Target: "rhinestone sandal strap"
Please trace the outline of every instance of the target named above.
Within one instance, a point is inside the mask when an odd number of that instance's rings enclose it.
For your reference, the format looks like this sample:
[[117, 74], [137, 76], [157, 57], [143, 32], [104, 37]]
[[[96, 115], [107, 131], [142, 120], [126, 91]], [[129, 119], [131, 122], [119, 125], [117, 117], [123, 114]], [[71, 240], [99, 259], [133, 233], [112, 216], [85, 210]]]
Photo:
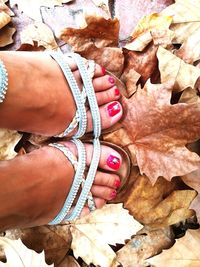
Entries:
[[62, 70], [65, 77], [68, 82], [74, 98], [77, 108], [76, 120], [79, 122], [76, 125], [76, 122], [72, 122], [74, 126], [70, 125], [61, 135], [58, 135], [58, 137], [62, 137], [65, 136], [74, 129], [74, 127], [71, 131], [71, 128], [78, 124], [79, 123], [78, 131], [77, 132], [74, 136], [75, 138], [79, 138], [84, 135], [86, 130], [87, 124], [87, 117], [86, 113], [85, 104], [82, 100], [82, 95], [74, 77], [74, 76], [67, 62], [64, 60], [63, 55], [61, 52], [51, 51], [49, 53], [52, 58], [56, 61]]
[[49, 145], [60, 150], [70, 161], [74, 167], [75, 171], [75, 174], [73, 182], [69, 193], [60, 212], [58, 214], [49, 224], [50, 225], [59, 224], [64, 218], [71, 208], [78, 191], [83, 179], [86, 162], [86, 153], [85, 148], [83, 144], [80, 140], [76, 139], [72, 141], [76, 146], [78, 151], [78, 163], [76, 158], [70, 150], [65, 146], [61, 144], [55, 143]]

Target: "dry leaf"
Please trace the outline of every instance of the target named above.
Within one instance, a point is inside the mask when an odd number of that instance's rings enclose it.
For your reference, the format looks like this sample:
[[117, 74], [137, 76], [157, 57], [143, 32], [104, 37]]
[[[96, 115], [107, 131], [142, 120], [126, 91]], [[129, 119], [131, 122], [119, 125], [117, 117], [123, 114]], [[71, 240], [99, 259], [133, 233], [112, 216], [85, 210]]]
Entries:
[[35, 41], [38, 44], [36, 45], [41, 46], [49, 50], [54, 50], [58, 49], [58, 46], [55, 40], [54, 35], [52, 31], [46, 24], [38, 22], [33, 23], [35, 24], [31, 24], [26, 27], [21, 33], [21, 43], [24, 44], [30, 44], [33, 46]]
[[74, 224], [71, 224], [71, 231], [73, 238], [72, 243], [72, 247], [74, 254], [76, 258], [80, 257], [88, 264], [92, 263], [97, 265], [101, 264], [101, 267], [110, 267], [116, 255], [108, 244], [114, 245], [117, 243], [124, 243], [125, 240], [129, 238], [139, 230], [143, 227], [129, 215], [127, 210], [123, 209], [121, 204], [106, 204], [102, 209], [98, 209], [93, 212], [89, 215], [75, 221]]
[[200, 77], [200, 69], [191, 65], [186, 63], [178, 57], [173, 54], [165, 49], [161, 47], [159, 47], [157, 54], [157, 55], [159, 62], [159, 68], [161, 75], [161, 82], [164, 83], [173, 82], [174, 80], [174, 88], [172, 88], [176, 91], [181, 91], [189, 87], [194, 88], [198, 78]]
[[147, 231], [146, 230], [144, 234], [137, 235], [130, 240], [124, 247], [117, 252], [117, 261], [123, 265], [121, 266], [130, 267], [140, 267], [144, 266], [144, 260], [157, 254], [163, 250], [168, 248], [172, 245], [173, 241], [172, 233], [171, 232], [169, 228], [165, 228], [163, 229], [153, 230]]
[[127, 95], [129, 97], [136, 92], [138, 85], [137, 87], [137, 82], [138, 82], [141, 76], [141, 75], [134, 70], [135, 69], [130, 69], [126, 68], [126, 70], [125, 70], [120, 78], [122, 82], [126, 85]]
[[59, 264], [60, 265], [56, 267], [80, 267], [80, 266], [76, 260], [71, 256], [66, 256], [63, 261]]
[[1, 29], [11, 21], [11, 18], [6, 12], [2, 11], [0, 13], [0, 29]]
[[6, 256], [7, 262], [5, 263], [0, 262], [0, 266], [3, 267], [14, 267], [12, 266], [19, 267], [29, 267], [33, 266], [42, 267], [49, 267], [49, 266], [53, 267], [53, 265], [48, 265], [45, 263], [44, 252], [40, 254], [39, 254], [32, 250], [27, 249], [20, 239], [16, 240], [11, 240], [4, 237], [0, 237], [0, 246], [4, 248]]
[[197, 197], [195, 198], [190, 207], [191, 209], [195, 210], [199, 224], [200, 222], [200, 169], [197, 170], [189, 174], [185, 175], [181, 177], [184, 182], [192, 188], [196, 190], [198, 193]]
[[147, 260], [147, 262], [151, 264], [156, 267], [175, 267], [173, 266], [180, 267], [199, 267], [200, 265], [200, 229], [196, 230], [188, 230], [183, 238], [178, 239], [172, 248], [165, 250], [160, 254], [154, 257]]
[[15, 15], [11, 9], [4, 3], [8, 1], [0, 0], [0, 11], [4, 11], [6, 13], [10, 16], [14, 16]]
[[200, 98], [195, 91], [195, 90], [192, 89], [192, 88], [188, 88], [184, 90], [179, 100], [179, 103], [197, 103], [197, 101], [200, 105]]
[[31, 18], [35, 20], [36, 21], [40, 21], [42, 20], [41, 16], [40, 9], [42, 6], [51, 7], [53, 8], [55, 6], [62, 6], [62, 3], [67, 3], [73, 1], [71, 0], [10, 0], [10, 6], [12, 7], [15, 5], [17, 5], [20, 11], [22, 11]]
[[172, 17], [168, 16], [164, 16], [157, 13], [156, 13], [146, 16], [141, 19], [131, 35], [131, 37], [132, 41], [125, 46], [126, 49], [136, 51], [143, 51], [146, 46], [153, 40], [155, 45], [161, 45], [166, 46], [171, 43], [171, 42], [173, 38], [173, 32], [169, 30], [169, 27], [172, 21]]
[[102, 9], [109, 14], [110, 14], [109, 7], [109, 0], [92, 0], [96, 6]]
[[13, 131], [5, 129], [0, 129], [0, 160], [6, 160], [14, 158], [17, 154], [14, 150], [14, 149], [16, 145], [19, 141], [21, 139], [21, 135], [16, 131]]
[[13, 43], [13, 38], [12, 38], [14, 34], [16, 31], [16, 29], [11, 27], [3, 27], [5, 28], [1, 29], [0, 34], [0, 47], [4, 47], [8, 45]]
[[113, 19], [106, 19], [102, 17], [94, 16], [86, 16], [85, 19], [85, 23], [84, 27], [80, 29], [68, 28], [64, 29], [61, 33], [60, 38], [67, 43], [72, 46], [73, 50], [76, 52], [86, 52], [92, 46], [94, 46], [98, 48], [103, 48], [109, 46], [113, 47], [114, 46], [118, 46], [119, 23], [119, 20], [116, 18], [112, 20]]

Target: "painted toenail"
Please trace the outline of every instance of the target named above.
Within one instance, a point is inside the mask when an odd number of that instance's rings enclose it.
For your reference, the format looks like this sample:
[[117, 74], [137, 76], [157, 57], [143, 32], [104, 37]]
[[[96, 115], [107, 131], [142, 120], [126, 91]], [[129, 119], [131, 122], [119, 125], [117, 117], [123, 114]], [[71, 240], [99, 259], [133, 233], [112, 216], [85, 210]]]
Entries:
[[102, 74], [105, 75], [106, 74], [106, 70], [103, 66], [101, 69], [102, 69]]
[[115, 96], [119, 96], [120, 95], [120, 91], [117, 87], [115, 90]]
[[113, 191], [110, 196], [112, 200], [113, 199], [116, 197], [117, 193], [116, 191]]
[[110, 76], [108, 79], [108, 80], [113, 86], [115, 83], [115, 79], [114, 78]]
[[121, 181], [119, 180], [115, 180], [115, 183], [114, 184], [117, 189], [121, 186]]
[[108, 112], [110, 117], [112, 117], [119, 113], [121, 109], [121, 108], [118, 102], [115, 102], [111, 103], [111, 104], [107, 106]]
[[107, 165], [111, 168], [115, 170], [118, 170], [120, 168], [121, 162], [120, 164], [120, 159], [118, 157], [111, 155], [110, 155], [107, 160]]

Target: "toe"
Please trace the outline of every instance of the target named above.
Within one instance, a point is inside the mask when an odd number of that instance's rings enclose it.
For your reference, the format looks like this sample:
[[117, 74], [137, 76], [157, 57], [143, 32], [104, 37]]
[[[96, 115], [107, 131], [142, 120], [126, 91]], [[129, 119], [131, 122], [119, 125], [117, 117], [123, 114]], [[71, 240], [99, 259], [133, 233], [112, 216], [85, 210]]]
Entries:
[[111, 173], [107, 173], [99, 171], [97, 171], [94, 182], [93, 184], [95, 185], [99, 185], [108, 187], [112, 189], [117, 189], [119, 188], [121, 183], [120, 180], [119, 176], [117, 174]]
[[[116, 101], [103, 105], [101, 107], [100, 105], [99, 110], [101, 119], [101, 123], [102, 129], [106, 129], [111, 127], [112, 126], [121, 119], [123, 112], [122, 107], [120, 103]], [[88, 110], [87, 113], [88, 122], [87, 127], [87, 132], [91, 132], [93, 129], [92, 118], [90, 110]]]
[[99, 106], [104, 105], [102, 104], [106, 104], [115, 100], [118, 100], [120, 97], [120, 93], [119, 89], [115, 86], [107, 90], [101, 92], [97, 92], [96, 95], [97, 102]]
[[117, 194], [116, 190], [112, 189], [108, 187], [96, 185], [93, 185], [91, 189], [91, 192], [93, 196], [107, 200], [111, 200], [115, 198]]
[[115, 80], [112, 76], [108, 75], [103, 75], [105, 76], [94, 78], [93, 80], [93, 84], [95, 91], [96, 92], [103, 91], [108, 89], [114, 86], [116, 81]]

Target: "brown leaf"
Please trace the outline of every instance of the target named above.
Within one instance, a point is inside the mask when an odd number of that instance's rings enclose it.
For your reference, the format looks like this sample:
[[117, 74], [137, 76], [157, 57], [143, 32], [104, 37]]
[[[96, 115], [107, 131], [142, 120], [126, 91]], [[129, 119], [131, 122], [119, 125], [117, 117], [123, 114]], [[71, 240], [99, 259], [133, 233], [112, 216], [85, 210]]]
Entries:
[[190, 208], [195, 210], [199, 224], [200, 222], [200, 181], [200, 169], [197, 170], [189, 174], [185, 175], [181, 177], [184, 182], [192, 188], [196, 190], [198, 193], [197, 197], [195, 198], [190, 207]]
[[11, 21], [11, 18], [6, 12], [2, 11], [0, 13], [0, 29], [1, 29]]
[[172, 245], [173, 241], [173, 237], [171, 232], [169, 228], [163, 228], [165, 229], [152, 230], [146, 231], [145, 234], [137, 235], [130, 240], [124, 247], [117, 252], [117, 261], [121, 263], [123, 265], [121, 266], [130, 267], [140, 267], [144, 266], [144, 260], [157, 254], [163, 250], [168, 248]]
[[0, 0], [0, 11], [4, 11], [6, 13], [10, 16], [14, 16], [14, 14], [12, 10], [4, 3], [8, 1]]
[[118, 46], [119, 23], [119, 20], [116, 18], [112, 20], [113, 19], [106, 19], [102, 17], [92, 16], [86, 16], [85, 19], [85, 26], [80, 29], [68, 28], [64, 29], [61, 33], [60, 38], [67, 43], [72, 46], [73, 50], [76, 52], [83, 52], [85, 51], [92, 46], [96, 46], [98, 48], [102, 48], [106, 46]]
[[80, 266], [76, 260], [71, 256], [69, 256], [69, 255], [64, 258], [64, 260], [56, 267], [80, 267]]
[[199, 254], [200, 248], [200, 229], [196, 230], [188, 230], [183, 238], [177, 239], [176, 242], [173, 247], [167, 250], [165, 250], [160, 254], [154, 257], [147, 260], [147, 262], [151, 264], [156, 267], [175, 267], [173, 266], [180, 267], [196, 267], [200, 266], [200, 252]]
[[122, 82], [126, 85], [127, 95], [129, 97], [136, 92], [138, 86], [137, 85], [138, 80], [140, 79], [141, 75], [134, 70], [135, 69], [126, 68], [121, 77], [120, 78]]
[[3, 47], [13, 43], [13, 38], [12, 38], [14, 34], [16, 31], [16, 29], [11, 27], [9, 27], [7, 26], [0, 30], [0, 47]]

